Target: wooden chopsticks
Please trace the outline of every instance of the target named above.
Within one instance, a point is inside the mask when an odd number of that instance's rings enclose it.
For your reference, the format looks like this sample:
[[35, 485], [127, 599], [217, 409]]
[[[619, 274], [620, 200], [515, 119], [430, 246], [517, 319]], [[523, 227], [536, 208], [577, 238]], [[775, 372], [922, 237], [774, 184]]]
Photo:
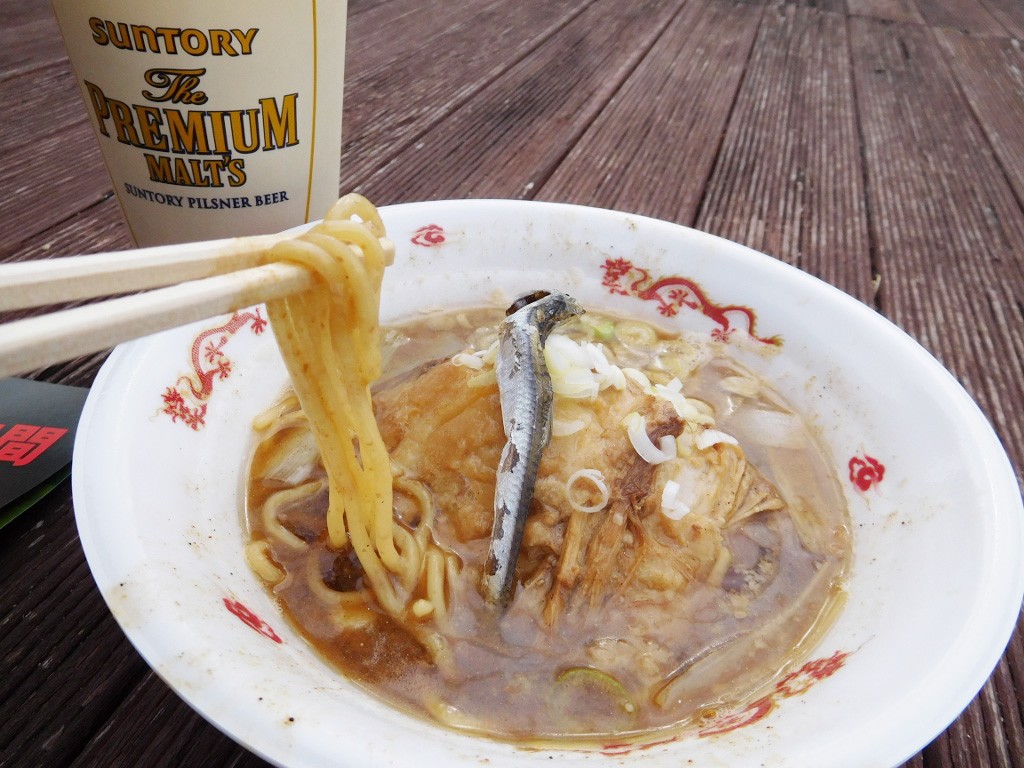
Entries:
[[180, 283], [258, 266], [261, 258], [273, 245], [288, 238], [280, 234], [198, 242], [185, 245], [168, 245], [125, 251], [24, 262], [0, 266], [0, 311], [68, 302], [86, 298], [130, 292]]
[[145, 292], [0, 325], [0, 377], [13, 375], [100, 350], [128, 340], [215, 315], [225, 313], [304, 290], [312, 285], [314, 276], [302, 266], [278, 263], [259, 266], [265, 251], [288, 236], [273, 235], [204, 242], [14, 264], [0, 266], [0, 311], [53, 304], [156, 288]]

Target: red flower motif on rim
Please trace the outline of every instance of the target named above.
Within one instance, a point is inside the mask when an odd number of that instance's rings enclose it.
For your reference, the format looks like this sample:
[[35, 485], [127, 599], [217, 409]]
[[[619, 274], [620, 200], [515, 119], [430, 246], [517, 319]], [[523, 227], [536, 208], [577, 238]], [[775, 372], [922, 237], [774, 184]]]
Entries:
[[855, 456], [848, 462], [850, 482], [861, 491], [865, 492], [881, 482], [884, 478], [885, 472], [885, 466], [869, 455], [863, 453], [863, 456]]
[[783, 677], [775, 686], [775, 690], [782, 699], [803, 694], [816, 683], [833, 675], [843, 666], [849, 653], [836, 651], [831, 657], [813, 660], [806, 663], [799, 669]]
[[764, 718], [774, 709], [775, 703], [773, 697], [769, 695], [755, 701], [741, 711], [728, 714], [714, 721], [712, 725], [699, 731], [698, 736], [703, 737], [726, 733], [754, 723]]
[[429, 224], [414, 231], [411, 241], [413, 244], [428, 247], [443, 244], [446, 240], [443, 228], [435, 224]]
[[816, 683], [831, 676], [844, 666], [850, 652], [836, 651], [832, 656], [809, 661], [777, 682], [770, 693], [738, 711], [724, 714], [699, 731], [698, 735], [703, 737], [726, 733], [754, 723], [762, 719], [772, 711], [780, 700], [803, 694]]
[[695, 281], [679, 276], [671, 276], [654, 279], [648, 270], [638, 266], [626, 259], [606, 259], [601, 266], [604, 276], [602, 284], [610, 293], [636, 297], [644, 300], [656, 302], [659, 312], [666, 317], [673, 317], [683, 308], [697, 310], [718, 325], [711, 334], [714, 338], [725, 341], [737, 330], [745, 331], [752, 338], [764, 344], [781, 347], [783, 342], [781, 336], [761, 337], [756, 334], [756, 314], [751, 308], [740, 305], [720, 305], [710, 300], [704, 291]]
[[678, 734], [669, 738], [647, 743], [639, 744], [622, 743], [610, 744], [603, 746], [600, 753], [607, 756], [622, 756], [630, 753], [635, 750], [645, 750], [664, 745], [676, 742], [679, 738]]
[[212, 394], [215, 381], [227, 379], [232, 371], [232, 363], [222, 350], [228, 342], [239, 330], [248, 325], [254, 334], [259, 335], [268, 327], [268, 321], [262, 317], [259, 308], [236, 312], [226, 323], [203, 332], [194, 339], [191, 350], [192, 373], [180, 376], [173, 387], [167, 387], [162, 395], [163, 407], [161, 412], [170, 416], [173, 422], [180, 421], [195, 431], [204, 426], [208, 400]]
[[282, 638], [275, 632], [271, 626], [261, 619], [241, 602], [224, 597], [223, 602], [228, 611], [235, 615], [244, 623], [262, 635], [279, 644], [284, 644]]
[[[779, 680], [768, 694], [737, 710], [713, 715], [697, 733], [697, 737], [706, 737], [727, 733], [758, 722], [771, 713], [781, 700], [803, 694], [816, 683], [831, 676], [843, 667], [850, 652], [837, 651], [829, 657], [811, 660]], [[678, 734], [669, 738], [647, 743], [610, 743], [602, 746], [601, 753], [608, 756], [622, 757], [636, 750], [644, 750], [676, 741], [681, 736]]]

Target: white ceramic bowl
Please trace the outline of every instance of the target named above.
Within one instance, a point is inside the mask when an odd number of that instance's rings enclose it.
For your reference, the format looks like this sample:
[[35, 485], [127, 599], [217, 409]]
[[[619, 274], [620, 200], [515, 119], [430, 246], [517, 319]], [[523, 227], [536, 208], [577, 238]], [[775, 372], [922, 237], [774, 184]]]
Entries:
[[[894, 766], [914, 753], [950, 723], [984, 683], [1011, 633], [1024, 589], [1021, 497], [1008, 460], [986, 420], [956, 381], [911, 338], [859, 302], [804, 273], [741, 246], [689, 229], [632, 215], [578, 207], [527, 202], [461, 201], [400, 205], [381, 210], [398, 254], [384, 281], [383, 321], [402, 319], [428, 309], [502, 302], [526, 290], [558, 287], [587, 306], [727, 336], [747, 363], [766, 376], [817, 425], [837, 467], [852, 514], [855, 554], [845, 610], [805, 665], [752, 705], [723, 715], [711, 727], [659, 744], [539, 751], [457, 734], [391, 709], [336, 674], [292, 631], [242, 557], [241, 499], [251, 417], [278, 396], [287, 379], [272, 336], [257, 309], [167, 332], [119, 347], [102, 368], [85, 409], [74, 453], [74, 497], [81, 540], [97, 583], [119, 624], [146, 660], [186, 701], [227, 734], [272, 762], [289, 766], [531, 766], [630, 765], [647, 766]], [[778, 354], [757, 355], [754, 337], [783, 339]]]

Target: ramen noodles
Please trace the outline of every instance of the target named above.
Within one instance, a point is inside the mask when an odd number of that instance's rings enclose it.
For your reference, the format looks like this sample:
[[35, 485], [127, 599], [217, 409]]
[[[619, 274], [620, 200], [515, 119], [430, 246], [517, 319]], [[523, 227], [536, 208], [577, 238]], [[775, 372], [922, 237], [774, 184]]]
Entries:
[[[809, 652], [842, 603], [842, 581], [851, 556], [848, 516], [838, 482], [812, 430], [769, 384], [735, 362], [726, 343], [693, 334], [669, 334], [646, 323], [589, 313], [554, 330], [543, 352], [554, 388], [553, 436], [543, 455], [517, 566], [515, 592], [506, 611], [498, 611], [481, 597], [480, 584], [491, 531], [496, 471], [505, 441], [495, 371], [499, 309], [436, 314], [378, 332], [375, 301], [388, 250], [372, 208], [363, 208], [350, 223], [321, 231], [286, 256], [311, 263], [347, 248], [342, 273], [320, 287], [322, 304], [301, 300], [270, 309], [275, 330], [288, 346], [288, 334], [302, 335], [307, 352], [284, 352], [297, 389], [257, 418], [247, 494], [248, 560], [301, 632], [331, 665], [397, 707], [454, 727], [523, 743], [676, 729], [753, 695]], [[372, 292], [362, 306], [351, 296], [354, 284]], [[349, 316], [333, 315], [339, 301]]]

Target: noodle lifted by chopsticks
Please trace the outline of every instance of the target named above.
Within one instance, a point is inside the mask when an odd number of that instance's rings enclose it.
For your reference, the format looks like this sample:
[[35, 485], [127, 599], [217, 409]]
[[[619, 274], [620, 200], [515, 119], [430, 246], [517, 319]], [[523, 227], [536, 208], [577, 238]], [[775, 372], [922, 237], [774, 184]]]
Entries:
[[328, 534], [332, 548], [341, 549], [349, 539], [379, 602], [394, 616], [404, 610], [404, 600], [397, 595], [389, 573], [404, 575], [410, 564], [396, 546], [396, 538], [404, 539], [392, 516], [392, 477], [389, 457], [374, 419], [369, 386], [381, 373], [378, 315], [383, 269], [393, 261], [394, 246], [386, 239], [383, 224], [375, 207], [362, 196], [348, 195], [339, 200], [316, 227], [296, 239], [274, 245], [266, 260], [291, 262], [305, 266], [319, 276], [316, 286], [305, 292], [266, 304], [274, 332], [303, 410], [313, 431], [329, 481]]

